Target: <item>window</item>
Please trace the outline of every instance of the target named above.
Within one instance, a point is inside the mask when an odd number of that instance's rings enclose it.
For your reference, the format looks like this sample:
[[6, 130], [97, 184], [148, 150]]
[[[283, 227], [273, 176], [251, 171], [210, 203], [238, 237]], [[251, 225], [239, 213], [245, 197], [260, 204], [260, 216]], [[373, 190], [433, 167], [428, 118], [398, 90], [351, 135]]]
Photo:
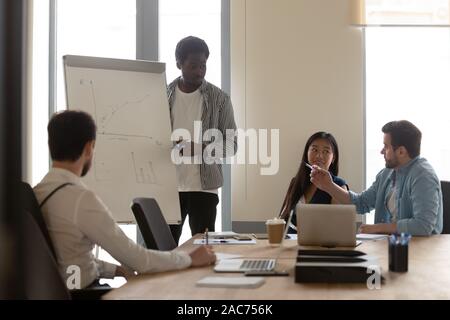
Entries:
[[63, 0], [57, 2], [57, 11], [56, 9], [57, 23], [56, 31], [57, 37], [56, 42], [57, 56], [56, 60], [57, 76], [57, 110], [66, 109], [64, 83], [64, 74], [63, 70], [62, 57], [67, 54], [129, 59], [136, 59], [136, 2], [128, 0]]
[[[38, 183], [48, 171], [49, 163], [46, 128], [49, 114], [49, 92], [56, 92], [56, 110], [62, 110], [66, 108], [63, 65], [62, 57], [67, 54], [136, 59], [136, 1], [124, 0], [70, 0], [56, 1], [56, 25], [55, 30], [57, 43], [53, 43], [49, 36], [50, 32], [50, 23], [53, 13], [50, 14], [50, 0], [42, 0], [33, 3], [33, 70], [32, 121], [32, 185]], [[56, 68], [56, 88], [49, 87], [49, 69]], [[56, 54], [56, 61], [49, 61], [50, 47], [55, 46]]]
[[196, 36], [205, 40], [209, 47], [210, 55], [207, 65], [206, 79], [210, 82], [219, 87], [221, 86], [221, 0], [164, 0], [159, 2], [159, 60], [166, 63], [166, 70], [167, 81], [170, 82], [181, 74], [177, 68], [175, 60], [175, 48], [178, 41], [187, 36]]
[[450, 92], [447, 87], [450, 82], [450, 29], [435, 27], [370, 27], [365, 30], [366, 48], [366, 152], [367, 170], [366, 174], [367, 188], [371, 185], [376, 175], [384, 166], [384, 160], [381, 154], [383, 135], [380, 128], [388, 121], [406, 119], [415, 124], [422, 132], [422, 142], [421, 155], [432, 164], [440, 180], [450, 180], [450, 143], [447, 138], [450, 125]]
[[47, 133], [46, 129], [49, 116], [49, 42], [49, 0], [41, 0], [37, 6], [37, 2], [33, 2], [33, 38], [32, 91], [31, 128], [31, 179], [30, 183], [33, 187], [43, 178], [48, 171], [49, 163], [49, 158], [47, 140]]

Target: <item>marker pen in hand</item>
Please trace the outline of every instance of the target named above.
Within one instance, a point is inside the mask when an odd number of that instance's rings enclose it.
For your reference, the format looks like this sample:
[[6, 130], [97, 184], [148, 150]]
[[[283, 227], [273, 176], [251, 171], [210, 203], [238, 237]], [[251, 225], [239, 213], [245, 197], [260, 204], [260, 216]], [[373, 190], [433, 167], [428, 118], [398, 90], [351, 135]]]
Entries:
[[305, 165], [312, 170], [314, 169], [309, 163], [305, 162]]

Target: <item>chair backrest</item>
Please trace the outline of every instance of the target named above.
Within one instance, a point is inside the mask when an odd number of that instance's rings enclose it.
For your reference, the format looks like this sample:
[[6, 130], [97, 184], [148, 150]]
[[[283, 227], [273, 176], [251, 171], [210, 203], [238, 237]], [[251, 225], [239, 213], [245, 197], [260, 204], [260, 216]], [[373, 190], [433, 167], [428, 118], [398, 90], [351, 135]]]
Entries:
[[166, 251], [174, 249], [177, 245], [173, 237], [169, 227], [156, 200], [152, 198], [134, 198], [132, 205], [132, 210], [145, 243], [148, 249], [152, 249]]
[[100, 299], [102, 295], [108, 292], [112, 288], [100, 287], [92, 287], [88, 289], [68, 290], [60, 273], [58, 267], [56, 253], [38, 203], [33, 190], [27, 183], [22, 182], [21, 191], [22, 201], [25, 209], [24, 226], [27, 236], [24, 250], [26, 262], [30, 267], [25, 268], [26, 286], [27, 299], [54, 299], [95, 300]]
[[56, 252], [50, 237], [45, 221], [43, 217], [33, 190], [29, 184], [22, 182], [21, 187], [21, 191], [22, 201], [24, 205], [25, 210], [33, 217], [43, 236], [45, 241], [46, 241], [50, 251], [56, 261]]
[[24, 279], [26, 295], [26, 299], [39, 300], [43, 299], [62, 300], [68, 300], [72, 298], [59, 272], [57, 263], [48, 245], [47, 241], [43, 235], [40, 227], [37, 222], [27, 210], [25, 210], [24, 220], [24, 227], [27, 237], [24, 238], [24, 254], [25, 272]]
[[443, 227], [442, 234], [450, 234], [450, 181], [441, 181], [441, 185], [443, 202]]

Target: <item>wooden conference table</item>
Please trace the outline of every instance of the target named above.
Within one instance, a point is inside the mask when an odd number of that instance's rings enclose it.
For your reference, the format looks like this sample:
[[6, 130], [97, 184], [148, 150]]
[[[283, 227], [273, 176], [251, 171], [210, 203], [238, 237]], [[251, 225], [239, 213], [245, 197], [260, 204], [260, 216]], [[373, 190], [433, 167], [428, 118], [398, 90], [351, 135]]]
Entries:
[[[369, 290], [365, 284], [299, 284], [294, 281], [294, 270], [295, 260], [299, 247], [295, 240], [285, 240], [277, 264], [277, 269], [289, 270], [289, 277], [266, 277], [266, 283], [257, 289], [231, 288], [214, 288], [196, 287], [196, 281], [207, 276], [224, 276], [235, 277], [244, 275], [236, 274], [215, 273], [212, 266], [138, 276], [130, 280], [124, 285], [105, 295], [103, 299], [144, 299], [201, 300], [209, 299], [226, 300], [244, 300], [248, 299], [257, 300], [346, 299], [450, 299], [450, 235], [436, 235], [438, 236], [412, 238], [409, 247], [409, 270], [405, 273], [396, 273], [388, 271], [388, 248], [387, 239], [372, 241], [365, 241], [355, 249], [377, 257], [382, 269], [382, 274], [385, 279], [380, 289]], [[239, 254], [244, 258], [261, 258], [276, 257], [280, 249], [269, 246], [266, 240], [257, 240], [257, 245], [214, 245], [215, 252]], [[188, 249], [193, 246], [191, 239], [178, 249]]]

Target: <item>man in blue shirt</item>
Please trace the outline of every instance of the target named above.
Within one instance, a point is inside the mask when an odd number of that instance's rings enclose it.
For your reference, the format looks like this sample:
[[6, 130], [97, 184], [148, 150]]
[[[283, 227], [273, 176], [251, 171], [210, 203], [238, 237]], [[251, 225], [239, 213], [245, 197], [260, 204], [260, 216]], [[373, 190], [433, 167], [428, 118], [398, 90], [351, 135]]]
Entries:
[[343, 204], [355, 204], [358, 213], [365, 214], [375, 209], [375, 225], [361, 225], [360, 233], [408, 233], [412, 235], [428, 235], [441, 233], [443, 224], [443, 215], [442, 194], [439, 180], [431, 165], [425, 159], [420, 157], [421, 132], [417, 127], [408, 121], [403, 120], [390, 122], [383, 126], [382, 130], [384, 134], [384, 146], [380, 153], [384, 156], [386, 168], [380, 171], [371, 187], [359, 194], [341, 188], [332, 182], [329, 172], [315, 166], [311, 173], [311, 182], [329, 194]]

